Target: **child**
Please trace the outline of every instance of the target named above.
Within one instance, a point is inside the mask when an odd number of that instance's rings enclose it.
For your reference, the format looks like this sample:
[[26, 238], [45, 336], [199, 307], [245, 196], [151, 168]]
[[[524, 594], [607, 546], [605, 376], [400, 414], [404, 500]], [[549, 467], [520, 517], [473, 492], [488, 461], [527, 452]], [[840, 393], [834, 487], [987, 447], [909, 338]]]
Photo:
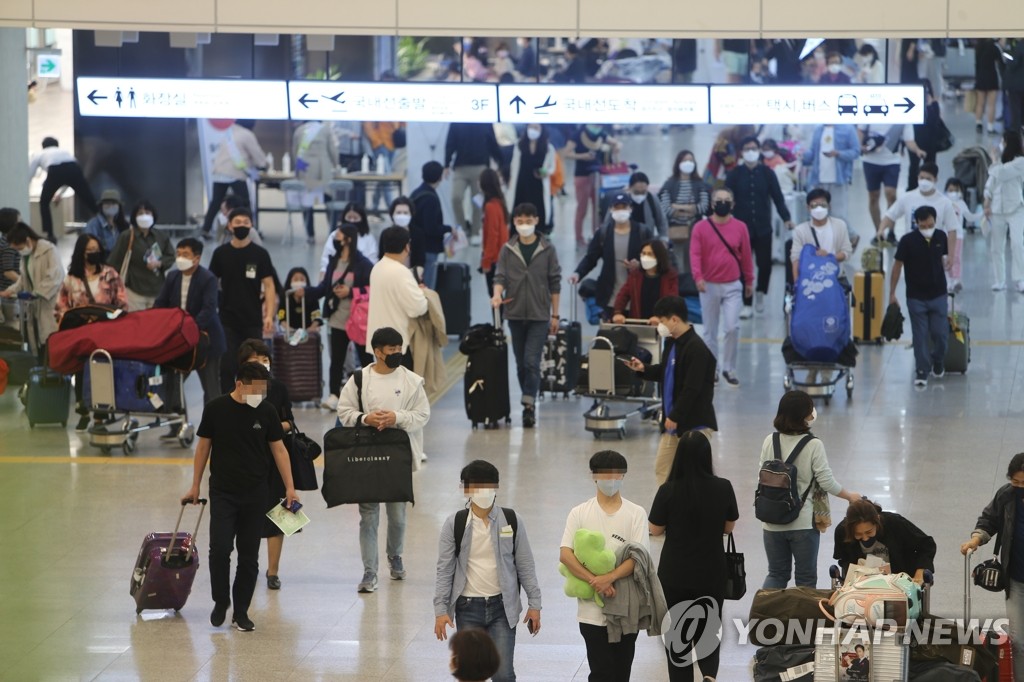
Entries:
[[964, 232], [963, 225], [979, 225], [983, 216], [980, 206], [977, 212], [972, 213], [964, 200], [964, 188], [960, 180], [954, 177], [947, 180], [945, 187], [945, 193], [953, 204], [956, 215], [956, 225], [955, 240], [953, 234], [949, 235], [950, 239], [950, 265], [948, 285], [948, 290], [951, 294], [959, 292], [962, 288], [961, 277], [961, 269]]

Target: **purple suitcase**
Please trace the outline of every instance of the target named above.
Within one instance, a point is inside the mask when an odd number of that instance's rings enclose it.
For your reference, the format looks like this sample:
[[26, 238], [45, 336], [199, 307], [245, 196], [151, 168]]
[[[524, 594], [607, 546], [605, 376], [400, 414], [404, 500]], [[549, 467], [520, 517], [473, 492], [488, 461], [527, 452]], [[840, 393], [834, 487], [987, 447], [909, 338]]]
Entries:
[[149, 533], [144, 539], [133, 572], [130, 587], [130, 594], [136, 600], [136, 614], [148, 609], [171, 609], [178, 611], [186, 604], [200, 563], [195, 545], [195, 539], [207, 500], [200, 499], [201, 508], [197, 519], [195, 532], [191, 534], [179, 530], [187, 503], [183, 503], [175, 529], [172, 533], [160, 532]]

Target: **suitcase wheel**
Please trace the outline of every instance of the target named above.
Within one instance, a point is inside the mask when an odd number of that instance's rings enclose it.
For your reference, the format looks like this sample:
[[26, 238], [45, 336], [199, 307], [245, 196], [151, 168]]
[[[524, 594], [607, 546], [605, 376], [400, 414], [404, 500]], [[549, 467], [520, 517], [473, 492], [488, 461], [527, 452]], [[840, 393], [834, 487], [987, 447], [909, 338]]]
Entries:
[[136, 609], [136, 614], [139, 615], [140, 615], [143, 609], [140, 607]]
[[131, 455], [135, 450], [135, 441], [131, 438], [126, 438], [122, 445], [122, 449], [125, 455]]

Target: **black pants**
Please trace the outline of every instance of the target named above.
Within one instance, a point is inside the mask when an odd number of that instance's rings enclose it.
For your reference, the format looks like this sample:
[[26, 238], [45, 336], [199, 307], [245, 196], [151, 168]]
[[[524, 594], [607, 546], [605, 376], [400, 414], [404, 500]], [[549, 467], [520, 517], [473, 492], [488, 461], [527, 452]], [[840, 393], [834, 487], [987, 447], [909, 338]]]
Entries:
[[580, 623], [580, 630], [585, 641], [590, 674], [588, 678], [589, 682], [629, 682], [631, 673], [631, 668], [634, 657], [637, 634], [624, 635], [619, 643], [609, 644], [607, 628], [584, 623]]
[[1024, 91], [1016, 90], [1007, 90], [1006, 94], [1010, 112], [1010, 125], [1007, 130], [1019, 132], [1024, 121], [1022, 115], [1024, 111]]
[[76, 197], [80, 199], [91, 217], [96, 211], [96, 200], [78, 162], [67, 162], [60, 164], [56, 164], [49, 167], [41, 190], [39, 205], [42, 228], [47, 237], [54, 239], [53, 222], [50, 205], [53, 198], [59, 189], [66, 186], [74, 190]]
[[[345, 330], [341, 329], [330, 328], [330, 354], [331, 362], [329, 372], [329, 391], [331, 395], [339, 396], [343, 386], [342, 384], [350, 340]], [[365, 367], [373, 362], [373, 356], [365, 351], [364, 346], [356, 345], [354, 347], [359, 357], [361, 366]]]
[[214, 182], [211, 199], [204, 219], [203, 228], [203, 233], [208, 234], [212, 227], [214, 221], [229, 190], [236, 196], [243, 201], [245, 206], [250, 206], [250, 200], [247, 181], [243, 180], [237, 180], [230, 183]]
[[[770, 230], [750, 232], [751, 247], [756, 267], [756, 291], [767, 295], [773, 266], [771, 258], [772, 244], [772, 234]], [[744, 296], [744, 306], [750, 306], [753, 299]]]
[[[915, 153], [908, 153], [909, 159], [909, 165], [907, 191], [912, 191], [918, 187], [918, 177], [922, 160]], [[926, 163], [936, 163], [936, 151], [925, 150], [927, 155], [923, 162]]]
[[[268, 493], [265, 485], [242, 494], [233, 494], [210, 489], [210, 542], [209, 558], [212, 596], [215, 603], [221, 605], [233, 604], [233, 614], [247, 615], [258, 578], [258, 557], [267, 504]], [[231, 555], [233, 547], [237, 548], [237, 566], [233, 586], [230, 580]]]
[[222, 393], [228, 393], [235, 389], [235, 376], [238, 366], [237, 353], [242, 342], [248, 339], [263, 339], [263, 329], [262, 325], [235, 327], [222, 320], [222, 324], [225, 332], [227, 348], [220, 361], [220, 381]]
[[[663, 583], [663, 587], [667, 604], [670, 609], [680, 602], [694, 600], [707, 596], [707, 592], [701, 590], [693, 591], [673, 589]], [[720, 665], [720, 659], [721, 645], [713, 653], [702, 658], [697, 662], [701, 675], [717, 678]], [[669, 681], [674, 682], [691, 682], [694, 678], [692, 666], [681, 666], [673, 665], [672, 661], [668, 659]], [[723, 599], [715, 598], [719, 614], [723, 614]], [[666, 648], [666, 658], [669, 654]]]

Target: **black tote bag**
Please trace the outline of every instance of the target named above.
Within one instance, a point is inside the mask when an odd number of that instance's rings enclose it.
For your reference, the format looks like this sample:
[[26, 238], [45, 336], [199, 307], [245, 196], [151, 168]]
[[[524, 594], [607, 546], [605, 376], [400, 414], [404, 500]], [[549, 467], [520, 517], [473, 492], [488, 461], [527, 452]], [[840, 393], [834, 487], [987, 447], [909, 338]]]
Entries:
[[732, 533], [729, 533], [725, 552], [726, 570], [726, 585], [724, 598], [728, 600], [740, 600], [746, 594], [746, 579], [744, 555], [736, 551], [735, 541]]
[[390, 428], [382, 430], [364, 426], [334, 428], [326, 433], [324, 439], [324, 470], [321, 492], [328, 507], [355, 503], [414, 502], [412, 476], [413, 465], [411, 443], [405, 430]]

